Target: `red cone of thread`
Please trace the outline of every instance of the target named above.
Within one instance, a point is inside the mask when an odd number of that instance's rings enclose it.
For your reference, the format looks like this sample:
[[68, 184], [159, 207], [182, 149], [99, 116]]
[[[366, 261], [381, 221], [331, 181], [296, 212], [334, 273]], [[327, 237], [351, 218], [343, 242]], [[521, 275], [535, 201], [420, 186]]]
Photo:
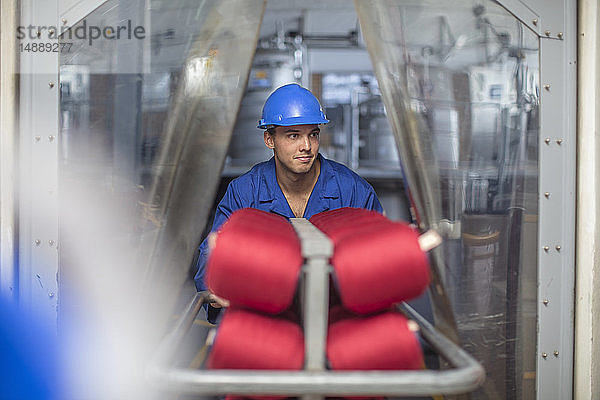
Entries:
[[335, 370], [414, 370], [421, 369], [424, 365], [421, 347], [414, 332], [408, 328], [407, 319], [401, 314], [394, 312], [386, 312], [366, 317], [353, 316], [339, 319], [329, 325], [327, 343], [327, 355], [330, 366]]
[[429, 266], [426, 254], [420, 249], [417, 232], [405, 223], [391, 221], [380, 214], [371, 211], [349, 208], [343, 208], [318, 214], [311, 218], [311, 222], [330, 237], [334, 243], [334, 256], [330, 259], [335, 271], [334, 281], [343, 305], [354, 312], [364, 314], [382, 310], [393, 304], [420, 296], [429, 285]]
[[304, 358], [304, 339], [302, 330], [298, 323], [287, 318], [262, 314], [247, 310], [230, 308], [227, 309], [219, 326], [207, 364], [210, 369], [248, 369], [271, 370], [299, 370], [303, 368]]
[[291, 224], [284, 217], [258, 210], [245, 208], [234, 212], [218, 232], [215, 246], [210, 255], [207, 264], [206, 280], [208, 288], [217, 295], [230, 301], [232, 306], [243, 306], [273, 314], [281, 312], [290, 306], [293, 300], [303, 260], [299, 240]]

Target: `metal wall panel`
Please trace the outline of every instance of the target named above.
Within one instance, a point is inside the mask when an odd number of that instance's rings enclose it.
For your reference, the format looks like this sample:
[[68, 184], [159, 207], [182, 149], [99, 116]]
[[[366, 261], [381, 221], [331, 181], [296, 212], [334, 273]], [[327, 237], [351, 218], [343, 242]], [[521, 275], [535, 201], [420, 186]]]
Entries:
[[567, 28], [572, 28], [566, 20], [565, 8], [568, 2], [565, 0], [495, 0], [535, 32], [544, 37], [559, 39], [563, 36]]
[[533, 31], [539, 34], [541, 30], [540, 27], [541, 26], [539, 13], [538, 13], [530, 8], [520, 0], [495, 0], [502, 6]]
[[544, 5], [546, 15], [559, 16], [561, 20], [553, 21], [553, 29], [564, 33], [562, 40], [546, 39], [542, 35], [540, 56], [541, 60], [540, 86], [542, 87], [540, 121], [541, 126], [540, 147], [540, 210], [538, 264], [538, 347], [537, 370], [537, 395], [539, 399], [567, 399], [573, 396], [573, 360], [575, 241], [576, 117], [576, 3], [564, 1]]
[[575, 164], [574, 97], [571, 93], [574, 89], [574, 58], [568, 61], [564, 41], [543, 40], [541, 47], [542, 64], [541, 73], [542, 94], [541, 105], [540, 182], [540, 199], [538, 291], [540, 302], [538, 306], [538, 346], [537, 381], [538, 399], [565, 399], [571, 397], [573, 372], [573, 319], [575, 199]]
[[[57, 191], [58, 169], [58, 124], [59, 116], [58, 53], [22, 50], [20, 62], [20, 155], [19, 254], [19, 297], [21, 305], [30, 310], [51, 326], [56, 324], [58, 299], [58, 195]], [[58, 12], [57, 1], [42, 1], [26, 0], [21, 2], [21, 26], [51, 27], [56, 25]], [[27, 37], [20, 41], [21, 46], [56, 42], [45, 36], [47, 31], [40, 28], [40, 39], [34, 39]]]
[[58, 13], [59, 19], [57, 25], [66, 28], [71, 27], [101, 5], [107, 1], [105, 0], [58, 0]]
[[[571, 3], [572, 13], [575, 13], [575, 2], [566, 0], [523, 0], [522, 2], [526, 4], [533, 11], [540, 16], [539, 26], [541, 34], [546, 37], [555, 38], [560, 38], [561, 34], [565, 33], [567, 29], [572, 29], [576, 26], [571, 23], [576, 21], [568, 21], [569, 11], [568, 13], [567, 9]], [[574, 18], [574, 14], [570, 16]]]

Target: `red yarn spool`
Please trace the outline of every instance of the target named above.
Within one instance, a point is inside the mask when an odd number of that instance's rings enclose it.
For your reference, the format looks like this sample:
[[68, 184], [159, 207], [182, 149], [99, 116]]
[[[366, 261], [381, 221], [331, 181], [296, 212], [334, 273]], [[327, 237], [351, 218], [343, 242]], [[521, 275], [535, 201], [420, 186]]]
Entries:
[[225, 400], [249, 400], [247, 399], [256, 400], [282, 400], [287, 398], [289, 397], [283, 396], [254, 396], [246, 395], [248, 396], [238, 395], [226, 395], [224, 399]]
[[211, 252], [207, 264], [206, 280], [208, 288], [215, 294], [228, 300], [232, 306], [243, 306], [273, 314], [281, 312], [290, 306], [293, 300], [303, 260], [299, 239], [290, 223], [283, 217], [259, 210], [246, 208], [234, 212], [219, 231], [214, 248]]
[[420, 296], [427, 287], [429, 280], [429, 268], [427, 256], [419, 246], [417, 232], [406, 224], [392, 221], [377, 213], [359, 209], [345, 208], [336, 210], [334, 214], [328, 215], [329, 211], [318, 214], [311, 218], [311, 222], [330, 237], [334, 243], [334, 253], [331, 260], [335, 273], [334, 279], [343, 305], [354, 312], [364, 314], [384, 309], [393, 304]]
[[304, 358], [304, 339], [302, 330], [298, 323], [288, 318], [261, 314], [248, 310], [229, 308], [225, 312], [217, 333], [207, 364], [208, 368], [215, 369], [248, 369], [271, 370], [299, 370], [303, 368]]
[[226, 395], [224, 399], [225, 400], [246, 400], [250, 399], [253, 400], [280, 400], [285, 399], [288, 397], [282, 396], [253, 396], [247, 395], [249, 396], [235, 395]]
[[378, 212], [357, 208], [346, 207], [319, 213], [310, 218], [310, 222], [329, 236], [335, 243], [337, 231], [353, 228], [359, 228], [380, 222], [390, 222], [387, 218]]
[[348, 316], [330, 323], [328, 330], [327, 347], [327, 355], [330, 366], [335, 370], [414, 370], [423, 368], [424, 363], [422, 351], [415, 333], [408, 328], [407, 319], [401, 314], [394, 312], [386, 312], [366, 317]]

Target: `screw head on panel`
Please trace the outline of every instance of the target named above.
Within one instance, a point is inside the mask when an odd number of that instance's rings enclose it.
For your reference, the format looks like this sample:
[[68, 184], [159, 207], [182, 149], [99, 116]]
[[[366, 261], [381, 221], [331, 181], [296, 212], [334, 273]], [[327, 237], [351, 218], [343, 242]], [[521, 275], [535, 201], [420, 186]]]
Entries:
[[41, 138], [40, 136], [36, 136], [35, 135], [34, 140], [36, 143], [40, 142]]
[[556, 142], [558, 145], [561, 145], [563, 141], [563, 139], [557, 139]]
[[63, 26], [64, 25], [68, 24], [67, 23], [67, 19], [63, 18], [62, 19]]
[[49, 244], [50, 247], [54, 246], [55, 242], [54, 240], [49, 240], [48, 244]]
[[55, 136], [51, 135], [49, 135], [48, 140], [49, 138], [49, 142], [53, 142], [55, 138]]
[[538, 22], [538, 19], [536, 18], [532, 20], [532, 24], [535, 26], [537, 26]]
[[561, 250], [561, 246], [560, 245], [556, 245], [555, 247], [557, 251], [560, 251]]
[[41, 244], [41, 240], [38, 239], [37, 238], [34, 242], [36, 246], [39, 246]]
[[51, 81], [50, 83], [49, 81], [49, 88], [52, 88], [50, 89], [54, 88], [55, 84], [55, 83]]
[[542, 353], [541, 355], [545, 360], [547, 357], [547, 353]]
[[548, 299], [544, 299], [542, 302], [544, 306], [548, 306], [549, 302], [549, 301]]
[[544, 89], [548, 91], [550, 90], [551, 86], [550, 84], [544, 84]]
[[551, 35], [551, 31], [547, 30], [544, 32], [547, 37], [549, 37]]
[[553, 353], [555, 357], [558, 357], [559, 355], [559, 351], [557, 350], [556, 349]]
[[549, 145], [551, 140], [549, 139], [551, 138], [545, 138], [544, 141], [547, 145]]
[[55, 295], [55, 293], [53, 292], [49, 292], [48, 294], [49, 298], [53, 298]]
[[547, 198], [551, 197], [550, 196], [550, 193], [548, 192], [544, 192], [544, 196]]
[[550, 251], [549, 250], [549, 246], [543, 246], [543, 250], [546, 252]]
[[557, 34], [557, 38], [561, 40], [563, 39], [563, 34], [564, 33], [560, 32], [558, 33]]

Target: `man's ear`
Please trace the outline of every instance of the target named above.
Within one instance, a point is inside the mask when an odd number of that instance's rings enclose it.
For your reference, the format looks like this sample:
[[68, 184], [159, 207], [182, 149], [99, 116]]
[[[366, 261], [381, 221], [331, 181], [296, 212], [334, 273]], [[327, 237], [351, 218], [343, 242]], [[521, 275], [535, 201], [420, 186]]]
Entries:
[[272, 135], [267, 131], [265, 129], [264, 134], [264, 141], [266, 146], [270, 149], [274, 149], [274, 144], [273, 135]]

